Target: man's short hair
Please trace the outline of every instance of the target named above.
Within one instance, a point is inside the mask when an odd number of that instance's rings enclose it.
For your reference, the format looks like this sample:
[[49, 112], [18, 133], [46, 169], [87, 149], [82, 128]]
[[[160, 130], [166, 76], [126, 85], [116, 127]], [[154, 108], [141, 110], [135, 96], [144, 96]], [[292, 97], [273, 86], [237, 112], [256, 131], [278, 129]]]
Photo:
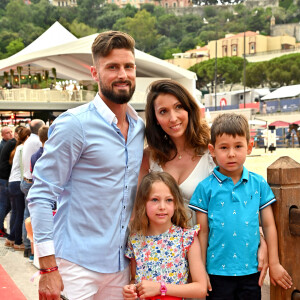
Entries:
[[41, 142], [42, 143], [44, 144], [48, 139], [48, 131], [49, 127], [45, 125], [41, 127], [38, 131], [38, 135]]
[[128, 34], [123, 32], [117, 31], [107, 31], [99, 34], [95, 39], [92, 46], [92, 53], [94, 66], [96, 66], [96, 62], [99, 58], [100, 57], [104, 57], [108, 56], [110, 52], [114, 49], [127, 49], [131, 51], [134, 55], [135, 40]]
[[220, 115], [215, 118], [211, 127], [211, 144], [215, 146], [217, 136], [221, 136], [224, 134], [230, 135], [234, 137], [236, 137], [236, 135], [246, 137], [247, 143], [249, 143], [250, 137], [249, 127], [247, 118], [243, 115], [241, 114], [229, 113], [225, 113]]

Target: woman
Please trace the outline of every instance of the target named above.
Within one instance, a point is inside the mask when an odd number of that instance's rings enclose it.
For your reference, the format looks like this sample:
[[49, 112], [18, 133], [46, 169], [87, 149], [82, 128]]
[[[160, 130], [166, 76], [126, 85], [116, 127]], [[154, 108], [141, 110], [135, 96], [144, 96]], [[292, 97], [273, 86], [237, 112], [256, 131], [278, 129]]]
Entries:
[[10, 200], [12, 209], [10, 224], [10, 233], [5, 242], [5, 246], [14, 248], [16, 250], [24, 251], [24, 246], [22, 242], [22, 228], [24, 212], [25, 204], [24, 199], [24, 195], [20, 188], [20, 184], [22, 176], [22, 153], [23, 145], [26, 140], [30, 135], [30, 129], [23, 127], [18, 131], [17, 142], [16, 147], [12, 152], [10, 158], [10, 162], [12, 163], [12, 167], [9, 179], [8, 190]]
[[[146, 113], [146, 131], [145, 131], [148, 147], [145, 151], [140, 176], [144, 176], [149, 170], [154, 171], [163, 171], [167, 172], [173, 176], [179, 185], [184, 198], [186, 207], [198, 183], [208, 176], [212, 171], [215, 165], [208, 151], [208, 145], [210, 137], [209, 128], [205, 121], [200, 118], [200, 110], [198, 105], [189, 92], [182, 86], [175, 81], [167, 80], [160, 80], [151, 84], [147, 98]], [[193, 214], [193, 225], [196, 223], [195, 214]], [[191, 214], [191, 210], [187, 208]]]
[[[209, 128], [205, 121], [200, 118], [200, 109], [197, 103], [190, 93], [178, 82], [171, 80], [159, 80], [152, 83], [149, 88], [145, 113], [146, 117], [146, 126], [145, 133], [148, 146], [144, 151], [144, 155], [139, 176], [139, 183], [147, 172], [156, 171], [165, 171], [172, 175], [178, 183], [184, 198], [186, 207], [198, 183], [208, 176], [213, 171], [215, 164], [208, 150], [208, 145], [210, 138]], [[260, 280], [261, 286], [268, 267], [268, 260], [267, 247], [264, 239], [260, 239], [263, 246], [259, 248], [259, 269], [262, 269]], [[188, 208], [187, 209], [192, 216], [192, 225], [196, 224], [195, 214]]]

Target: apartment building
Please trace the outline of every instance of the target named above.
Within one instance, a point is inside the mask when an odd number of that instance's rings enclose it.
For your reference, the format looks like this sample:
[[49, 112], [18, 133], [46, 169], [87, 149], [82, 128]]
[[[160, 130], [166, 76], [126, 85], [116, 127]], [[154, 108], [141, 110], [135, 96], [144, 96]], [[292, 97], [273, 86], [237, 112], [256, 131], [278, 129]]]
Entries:
[[55, 6], [67, 7], [68, 6], [72, 7], [73, 6], [77, 6], [77, 1], [75, 0], [50, 0], [50, 3]]
[[247, 58], [257, 55], [282, 51], [283, 50], [295, 49], [297, 44], [295, 37], [286, 35], [278, 36], [264, 36], [256, 32], [248, 31], [235, 34], [228, 34], [223, 38], [216, 41], [211, 41], [204, 47], [199, 47], [195, 49], [187, 51], [184, 53], [173, 53], [174, 58], [167, 61], [183, 68], [188, 68], [195, 64], [205, 60], [215, 58], [216, 56], [219, 58], [236, 56], [243, 57], [245, 52]]

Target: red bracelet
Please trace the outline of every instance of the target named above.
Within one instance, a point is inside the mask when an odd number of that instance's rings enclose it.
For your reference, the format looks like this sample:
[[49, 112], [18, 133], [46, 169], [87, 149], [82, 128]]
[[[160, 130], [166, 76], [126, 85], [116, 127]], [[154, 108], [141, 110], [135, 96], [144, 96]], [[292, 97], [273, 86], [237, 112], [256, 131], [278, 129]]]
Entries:
[[41, 275], [44, 274], [56, 271], [58, 270], [58, 266], [56, 266], [51, 268], [45, 269], [40, 269], [39, 272]]

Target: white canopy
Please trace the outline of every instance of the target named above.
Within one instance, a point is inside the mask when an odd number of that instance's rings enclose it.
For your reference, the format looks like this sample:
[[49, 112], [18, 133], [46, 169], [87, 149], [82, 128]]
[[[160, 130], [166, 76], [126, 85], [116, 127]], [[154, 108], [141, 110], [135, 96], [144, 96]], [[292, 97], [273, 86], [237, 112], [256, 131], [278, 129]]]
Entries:
[[[14, 69], [18, 66], [24, 66], [29, 65], [38, 67], [41, 69], [50, 69], [55, 68], [57, 73], [57, 78], [71, 79], [79, 81], [88, 80], [92, 80], [90, 73], [90, 66], [92, 65], [91, 46], [97, 34], [92, 35], [78, 39], [69, 32], [57, 22], [42, 35], [30, 45], [18, 53], [6, 59], [0, 61], [0, 73]], [[145, 91], [145, 87], [141, 79], [146, 77], [154, 79], [159, 78], [170, 78], [182, 83], [193, 94], [195, 94], [195, 88], [196, 74], [150, 55], [136, 49], [135, 54], [137, 69], [137, 90]]]
[[269, 100], [287, 98], [292, 98], [296, 97], [300, 95], [300, 84], [298, 85], [284, 86], [279, 88], [272, 92], [261, 98], [261, 100]]

